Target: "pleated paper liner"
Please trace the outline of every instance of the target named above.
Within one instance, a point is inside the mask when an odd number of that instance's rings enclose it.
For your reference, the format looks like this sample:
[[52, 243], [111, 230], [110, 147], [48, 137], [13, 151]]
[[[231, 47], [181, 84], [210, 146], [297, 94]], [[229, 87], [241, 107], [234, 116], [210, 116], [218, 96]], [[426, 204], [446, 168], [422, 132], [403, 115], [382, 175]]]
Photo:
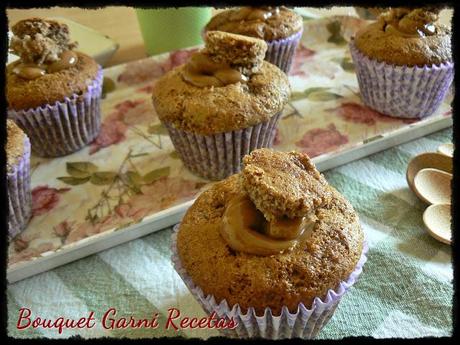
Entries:
[[432, 115], [439, 107], [452, 83], [454, 71], [454, 63], [448, 62], [439, 65], [426, 65], [422, 67], [416, 66], [412, 67], [392, 65], [369, 58], [359, 51], [352, 40], [349, 45], [355, 67], [362, 100], [366, 105], [383, 114], [394, 117], [407, 118], [417, 118], [421, 119]]
[[38, 156], [47, 157], [54, 157], [63, 156], [79, 150], [91, 142], [99, 133], [101, 122], [100, 103], [103, 79], [103, 70], [99, 68], [96, 78], [89, 84], [85, 93], [81, 95], [75, 94], [53, 104], [46, 105], [31, 109], [17, 111], [15, 110], [8, 110], [8, 117], [14, 120], [24, 131], [29, 136], [32, 145], [32, 149]]
[[303, 28], [302, 30], [284, 39], [269, 41], [267, 41], [268, 48], [266, 53], [265, 60], [277, 66], [284, 72], [288, 74], [291, 67], [295, 52], [303, 33]]
[[8, 228], [9, 237], [13, 238], [14, 237], [24, 230], [31, 216], [32, 205], [31, 194], [31, 184], [30, 165], [31, 145], [29, 139], [24, 135], [24, 149], [22, 157], [19, 158], [17, 162], [7, 174], [8, 196], [9, 209]]
[[272, 339], [295, 338], [310, 339], [314, 338], [330, 319], [342, 297], [355, 282], [361, 273], [363, 266], [367, 259], [366, 255], [368, 248], [365, 240], [362, 253], [354, 270], [346, 280], [341, 282], [336, 289], [330, 289], [324, 299], [315, 298], [311, 308], [307, 308], [303, 303], [299, 304], [296, 312], [292, 313], [284, 305], [280, 315], [274, 315], [268, 306], [262, 316], [256, 315], [254, 308], [249, 308], [247, 312], [243, 313], [239, 305], [229, 306], [226, 300], [218, 301], [211, 295], [205, 295], [202, 289], [195, 285], [182, 266], [178, 255], [176, 242], [179, 225], [175, 225], [172, 237], [172, 259], [174, 267], [194, 297], [208, 314], [216, 312], [217, 316], [229, 320], [233, 318], [238, 324], [234, 330], [227, 329], [221, 331], [225, 336], [235, 338], [261, 338]]
[[275, 129], [282, 113], [278, 113], [265, 122], [244, 129], [207, 136], [202, 135], [174, 128], [172, 124], [165, 123], [166, 128], [168, 129], [169, 135], [174, 146], [186, 167], [194, 173], [202, 177], [213, 180], [220, 180], [240, 171], [241, 167], [241, 161], [244, 156], [254, 150], [259, 148], [272, 146], [275, 134]]

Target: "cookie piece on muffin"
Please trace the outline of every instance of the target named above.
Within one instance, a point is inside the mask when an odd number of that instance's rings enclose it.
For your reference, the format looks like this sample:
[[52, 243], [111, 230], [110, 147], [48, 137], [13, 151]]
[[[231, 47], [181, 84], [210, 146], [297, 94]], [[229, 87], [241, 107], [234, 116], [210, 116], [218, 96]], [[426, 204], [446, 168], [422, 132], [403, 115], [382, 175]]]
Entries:
[[259, 210], [261, 210], [268, 221], [284, 217], [290, 218], [301, 217], [309, 213], [316, 208], [324, 206], [332, 196], [326, 180], [311, 162], [307, 155], [293, 151], [288, 153], [274, 151], [267, 149], [260, 149], [244, 157], [242, 173], [243, 187]]

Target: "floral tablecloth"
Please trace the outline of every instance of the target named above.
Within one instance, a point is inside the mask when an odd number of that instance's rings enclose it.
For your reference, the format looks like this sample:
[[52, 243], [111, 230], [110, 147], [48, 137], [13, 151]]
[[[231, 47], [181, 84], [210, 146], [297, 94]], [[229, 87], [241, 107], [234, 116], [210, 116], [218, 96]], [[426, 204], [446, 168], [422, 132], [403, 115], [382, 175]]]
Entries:
[[[319, 335], [320, 339], [335, 339], [349, 336], [398, 337], [447, 336], [452, 335], [452, 301], [453, 297], [451, 247], [436, 241], [424, 230], [422, 215], [425, 206], [408, 188], [405, 178], [405, 172], [408, 161], [415, 154], [427, 151], [435, 151], [439, 144], [452, 140], [452, 129], [447, 129], [328, 171], [324, 174], [329, 182], [347, 197], [358, 212], [369, 243], [368, 260], [358, 281], [343, 298], [331, 320]], [[206, 338], [219, 335], [215, 330], [165, 330], [164, 326], [169, 307], [178, 308], [183, 316], [204, 317], [204, 313], [174, 270], [170, 258], [171, 228], [161, 231], [10, 285], [7, 290], [8, 314], [8, 332], [10, 336], [23, 338], [42, 337], [60, 338], [78, 335], [86, 338], [103, 336], [136, 338], [143, 337], [177, 336]], [[56, 329], [30, 328], [21, 331], [16, 328], [20, 307], [30, 308], [33, 317], [52, 319], [63, 317], [77, 319], [94, 311], [95, 325], [92, 329], [64, 330], [60, 335]], [[117, 309], [117, 317], [150, 318], [157, 312], [160, 326], [156, 329], [143, 328], [107, 330], [101, 326], [101, 317], [112, 307]]]

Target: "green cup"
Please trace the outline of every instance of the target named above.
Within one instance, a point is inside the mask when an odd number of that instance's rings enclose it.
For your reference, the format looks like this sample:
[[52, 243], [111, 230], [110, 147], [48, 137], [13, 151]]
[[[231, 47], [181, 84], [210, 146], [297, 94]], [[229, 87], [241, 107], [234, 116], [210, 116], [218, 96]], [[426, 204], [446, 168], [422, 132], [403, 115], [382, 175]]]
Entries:
[[203, 28], [211, 18], [213, 10], [209, 7], [184, 7], [182, 8], [144, 9], [137, 8], [136, 12], [144, 42], [148, 55], [153, 55], [165, 52], [201, 44], [203, 43], [201, 32]]

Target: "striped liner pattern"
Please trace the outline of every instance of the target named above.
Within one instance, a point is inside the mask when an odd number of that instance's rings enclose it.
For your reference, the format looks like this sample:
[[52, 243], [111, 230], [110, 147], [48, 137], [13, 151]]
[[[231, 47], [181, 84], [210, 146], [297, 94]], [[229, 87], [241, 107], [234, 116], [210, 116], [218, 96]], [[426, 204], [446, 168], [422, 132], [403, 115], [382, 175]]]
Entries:
[[275, 136], [275, 129], [281, 115], [281, 112], [271, 117], [269, 120], [247, 128], [234, 131], [205, 136], [175, 128], [172, 124], [165, 123], [172, 142], [176, 150], [187, 168], [198, 175], [213, 180], [220, 180], [240, 171], [241, 163], [243, 156], [258, 148], [271, 147]]
[[267, 42], [267, 50], [265, 60], [277, 66], [284, 72], [288, 74], [290, 70], [295, 53], [295, 51], [300, 41], [303, 31], [303, 27], [300, 32], [294, 34], [284, 39], [276, 40]]
[[24, 135], [24, 151], [22, 156], [7, 175], [9, 209], [9, 236], [12, 238], [22, 232], [27, 224], [31, 216], [32, 210], [31, 185], [30, 168], [30, 163], [31, 145], [28, 137]]
[[438, 109], [446, 94], [452, 82], [454, 74], [454, 64], [449, 62], [438, 65], [418, 67], [396, 66], [373, 60], [367, 57], [360, 52], [352, 41], [349, 46], [356, 69], [357, 77], [363, 101], [368, 106], [384, 114], [404, 118], [424, 118], [430, 116]]

